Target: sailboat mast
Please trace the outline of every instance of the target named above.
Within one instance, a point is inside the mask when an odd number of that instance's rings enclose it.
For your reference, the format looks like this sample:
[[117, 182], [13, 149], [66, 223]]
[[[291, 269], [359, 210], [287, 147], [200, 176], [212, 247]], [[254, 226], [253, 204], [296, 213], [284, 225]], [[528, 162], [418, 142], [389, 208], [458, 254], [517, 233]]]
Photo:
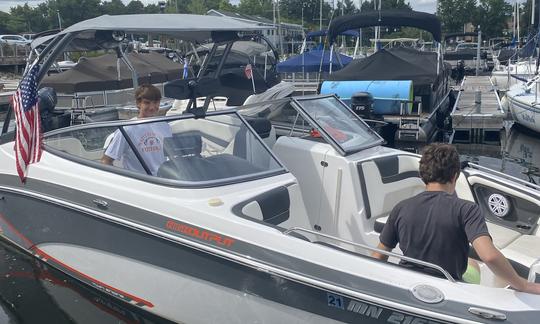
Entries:
[[531, 11], [531, 26], [534, 26], [535, 14], [535, 0], [532, 0]]

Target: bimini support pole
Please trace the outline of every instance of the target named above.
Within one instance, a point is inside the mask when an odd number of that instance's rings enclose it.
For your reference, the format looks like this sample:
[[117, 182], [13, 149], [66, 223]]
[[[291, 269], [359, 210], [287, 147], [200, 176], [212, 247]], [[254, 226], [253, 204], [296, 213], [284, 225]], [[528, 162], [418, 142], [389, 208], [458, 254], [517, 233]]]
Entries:
[[[329, 74], [333, 73], [332, 72], [333, 58], [333, 53], [334, 45], [333, 43], [330, 47], [329, 58]], [[324, 57], [324, 53], [323, 51], [323, 55]]]
[[441, 52], [441, 44], [442, 43], [438, 42], [437, 47], [437, 75], [439, 75], [440, 71]]

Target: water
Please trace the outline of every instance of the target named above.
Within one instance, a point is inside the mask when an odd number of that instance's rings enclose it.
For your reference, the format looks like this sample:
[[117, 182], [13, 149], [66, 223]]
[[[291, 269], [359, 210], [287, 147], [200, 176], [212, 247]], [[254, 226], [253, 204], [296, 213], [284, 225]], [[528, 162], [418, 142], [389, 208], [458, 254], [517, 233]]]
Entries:
[[145, 313], [135, 307], [114, 299], [80, 283], [39, 261], [33, 257], [23, 253], [17, 248], [6, 242], [0, 240], [0, 323], [10, 324], [29, 323], [53, 323], [57, 324], [70, 323], [170, 323], [151, 314]]
[[[26, 254], [9, 244], [0, 240], [0, 323], [106, 323], [161, 323], [165, 321], [130, 305], [114, 299], [80, 283]], [[468, 160], [537, 184], [540, 183], [540, 139], [538, 135], [514, 126], [507, 131], [502, 132], [500, 145], [458, 144], [457, 146], [464, 160]]]

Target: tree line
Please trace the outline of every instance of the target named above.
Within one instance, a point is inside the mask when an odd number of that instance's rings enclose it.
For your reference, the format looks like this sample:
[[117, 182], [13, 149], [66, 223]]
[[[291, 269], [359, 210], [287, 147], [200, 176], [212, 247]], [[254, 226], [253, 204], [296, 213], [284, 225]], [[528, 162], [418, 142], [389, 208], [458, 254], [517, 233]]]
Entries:
[[[240, 0], [238, 5], [233, 5], [227, 0], [168, 0], [163, 11], [167, 13], [181, 13], [206, 14], [208, 10], [213, 9], [263, 17], [270, 19], [278, 18], [283, 22], [288, 22], [302, 24], [309, 29], [316, 29], [322, 20], [323, 26], [327, 26], [330, 19], [338, 15], [356, 13], [360, 11], [356, 4], [362, 3], [362, 10], [374, 10], [376, 0], [367, 1], [351, 0], [334, 1], [333, 5], [325, 1], [315, 0], [280, 0], [279, 2], [270, 0]], [[132, 0], [126, 5], [120, 0], [110, 0], [106, 1], [94, 0], [48, 0], [33, 8], [27, 4], [12, 7], [8, 13], [0, 12], [0, 33], [13, 33], [36, 32], [67, 27], [77, 22], [103, 15], [159, 13], [161, 7], [156, 3], [144, 5], [140, 0]], [[404, 0], [382, 0], [382, 9], [395, 8], [412, 9]]]
[[[318, 0], [256, 0], [242, 0], [235, 6], [227, 0], [168, 0], [164, 9], [165, 13], [185, 13], [204, 14], [211, 9], [261, 16], [271, 20], [279, 18], [283, 22], [302, 24], [309, 29], [317, 29], [322, 21], [323, 29], [332, 18], [341, 15], [353, 14], [361, 11], [376, 10], [379, 6], [379, 0], [364, 1], [358, 0], [341, 0], [331, 3]], [[12, 7], [8, 13], [0, 12], [0, 33], [12, 33], [39, 32], [52, 29], [65, 28], [77, 22], [102, 15], [159, 13], [161, 9], [157, 3], [144, 5], [140, 0], [133, 0], [126, 4], [119, 0], [48, 0], [33, 8], [26, 4]], [[441, 20], [444, 32], [456, 32], [463, 31], [463, 26], [467, 23], [471, 23], [475, 26], [481, 26], [483, 33], [489, 37], [501, 36], [512, 16], [512, 6], [503, 0], [438, 0], [437, 14]], [[381, 9], [412, 9], [408, 1], [402, 0], [381, 0], [380, 5]], [[531, 27], [530, 18], [532, 7], [531, 0], [527, 0], [521, 7], [521, 25], [524, 30]]]
[[[486, 38], [503, 36], [505, 30], [511, 29], [512, 14], [513, 10], [512, 5], [503, 0], [438, 0], [437, 14], [441, 20], [444, 32], [464, 32], [464, 24], [471, 23], [476, 31], [479, 25]], [[531, 0], [528, 0], [525, 4], [520, 4], [521, 22], [523, 22], [522, 27], [524, 30], [530, 27], [530, 16]], [[529, 24], [526, 23], [527, 19], [528, 16]]]

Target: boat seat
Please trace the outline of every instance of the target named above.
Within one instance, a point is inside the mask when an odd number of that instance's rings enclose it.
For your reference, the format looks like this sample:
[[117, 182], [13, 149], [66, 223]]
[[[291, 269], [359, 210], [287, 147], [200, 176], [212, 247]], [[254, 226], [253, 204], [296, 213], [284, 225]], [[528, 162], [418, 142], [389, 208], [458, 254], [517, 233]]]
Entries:
[[425, 185], [418, 175], [419, 161], [417, 157], [409, 155], [391, 155], [360, 162], [357, 166], [360, 176], [362, 192], [366, 213], [366, 218], [375, 220], [385, 217], [389, 214], [396, 204], [405, 199], [412, 197], [425, 190]]
[[522, 235], [517, 231], [515, 231], [506, 227], [498, 225], [494, 223], [488, 221], [487, 224], [488, 229], [493, 241], [494, 245], [499, 249], [503, 249], [509, 245], [514, 241]]
[[103, 150], [97, 150], [87, 151], [84, 147], [79, 139], [72, 137], [64, 137], [62, 138], [56, 138], [53, 140], [48, 139], [47, 145], [59, 150], [75, 156], [89, 160], [96, 161], [100, 161], [103, 154]]
[[526, 267], [530, 267], [533, 262], [537, 260], [540, 256], [540, 237], [532, 235], [521, 235], [516, 239], [504, 248], [500, 250], [507, 258], [519, 263]]
[[173, 136], [164, 139], [164, 150], [166, 155], [172, 158], [179, 156], [200, 156], [202, 149], [202, 138], [198, 131], [189, 131], [188, 132], [180, 133], [173, 134]]

